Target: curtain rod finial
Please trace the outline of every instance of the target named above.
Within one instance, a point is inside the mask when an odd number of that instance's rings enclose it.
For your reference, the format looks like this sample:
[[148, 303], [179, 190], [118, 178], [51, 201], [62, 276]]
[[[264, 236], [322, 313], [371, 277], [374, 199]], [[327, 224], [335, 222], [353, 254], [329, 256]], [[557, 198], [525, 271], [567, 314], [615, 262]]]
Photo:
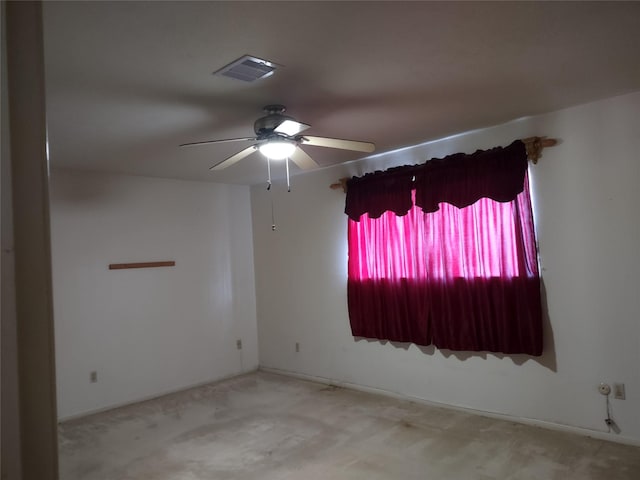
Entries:
[[345, 194], [347, 191], [347, 185], [348, 177], [344, 177], [337, 180], [339, 181], [330, 185], [330, 188], [335, 190], [340, 189], [342, 189]]
[[548, 147], [554, 146], [558, 144], [558, 140], [554, 138], [538, 137], [530, 137], [521, 140], [525, 145], [528, 159], [532, 161], [533, 164], [537, 164], [537, 163], [541, 156], [543, 148]]

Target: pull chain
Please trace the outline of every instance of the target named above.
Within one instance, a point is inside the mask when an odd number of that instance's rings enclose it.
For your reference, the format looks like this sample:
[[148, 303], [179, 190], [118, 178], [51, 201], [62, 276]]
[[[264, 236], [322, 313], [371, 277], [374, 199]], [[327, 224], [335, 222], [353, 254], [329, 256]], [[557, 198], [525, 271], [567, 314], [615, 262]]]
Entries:
[[[273, 191], [271, 190], [272, 184], [271, 169], [270, 158], [267, 156], [268, 181], [267, 190], [269, 192], [271, 207], [271, 219], [272, 223], [271, 228], [272, 231], [276, 231], [277, 227], [276, 228], [274, 206]], [[290, 178], [289, 159], [287, 156], [285, 159], [286, 172], [287, 188], [287, 192], [291, 192]]]
[[268, 156], [267, 158], [268, 176], [268, 184], [267, 188], [268, 192], [270, 190], [272, 185], [271, 176], [270, 158]]
[[270, 159], [271, 158], [267, 157], [268, 177], [268, 183], [267, 190], [269, 194], [271, 206], [271, 224], [272, 222], [271, 229], [272, 231], [276, 231], [274, 208], [273, 191], [271, 190], [272, 184], [271, 174]]
[[289, 157], [286, 157], [285, 161], [286, 165], [286, 169], [287, 185], [287, 191], [290, 192], [291, 192], [290, 183], [289, 164]]
[[270, 193], [271, 207], [271, 218], [272, 222], [271, 229], [272, 231], [276, 231], [275, 217], [274, 212], [274, 208], [273, 193]]

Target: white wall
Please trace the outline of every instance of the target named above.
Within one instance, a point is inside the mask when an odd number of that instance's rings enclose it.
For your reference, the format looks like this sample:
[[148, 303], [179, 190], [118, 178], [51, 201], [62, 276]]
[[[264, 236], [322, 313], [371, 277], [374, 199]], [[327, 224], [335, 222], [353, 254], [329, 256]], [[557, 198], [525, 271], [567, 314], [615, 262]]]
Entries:
[[[619, 440], [640, 442], [640, 295], [638, 276], [640, 235], [640, 156], [637, 149], [640, 138], [640, 92], [472, 132], [362, 161], [297, 176], [293, 179], [293, 192], [287, 194], [282, 185], [276, 185], [273, 195], [278, 230], [272, 233], [269, 196], [262, 185], [251, 189], [260, 355], [261, 366], [363, 386], [377, 388], [420, 399], [528, 419], [551, 422], [605, 433], [605, 400], [596, 392], [599, 382], [625, 382], [627, 400], [612, 400], [612, 413], [621, 430]], [[471, 152], [500, 145], [531, 135], [546, 135], [560, 138], [561, 145], [545, 150], [542, 159], [531, 171], [543, 279], [548, 305], [545, 354], [540, 358], [443, 352], [428, 348], [354, 339], [350, 332], [346, 303], [347, 259], [346, 219], [342, 191], [329, 190], [329, 184], [343, 177], [460, 152]], [[300, 342], [300, 353], [295, 353], [294, 342]]]
[[[258, 363], [250, 204], [248, 187], [128, 176], [53, 171], [51, 187], [51, 209], [54, 295], [59, 416], [63, 418], [152, 396], [255, 369]], [[176, 267], [120, 270], [108, 270], [108, 264], [174, 260]], [[96, 370], [98, 383], [90, 383], [90, 372]], [[236, 350], [236, 339], [242, 339], [243, 350]]]

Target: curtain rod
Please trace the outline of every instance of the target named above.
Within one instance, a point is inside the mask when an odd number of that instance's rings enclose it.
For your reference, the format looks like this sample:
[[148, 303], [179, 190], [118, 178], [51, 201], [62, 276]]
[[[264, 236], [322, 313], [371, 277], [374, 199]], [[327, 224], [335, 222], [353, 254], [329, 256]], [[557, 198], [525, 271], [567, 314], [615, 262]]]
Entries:
[[[558, 144], [558, 140], [554, 138], [538, 137], [529, 137], [520, 140], [525, 144], [527, 157], [533, 164], [537, 164], [538, 160], [542, 155], [542, 150], [547, 147], [551, 147]], [[346, 194], [348, 177], [343, 177], [336, 182], [330, 185], [330, 189], [342, 189]]]

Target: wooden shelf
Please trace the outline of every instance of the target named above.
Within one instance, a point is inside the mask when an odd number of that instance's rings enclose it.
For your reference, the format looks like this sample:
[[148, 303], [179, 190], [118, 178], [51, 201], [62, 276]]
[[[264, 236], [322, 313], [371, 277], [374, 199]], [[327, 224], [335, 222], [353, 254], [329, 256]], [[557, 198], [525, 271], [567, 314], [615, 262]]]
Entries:
[[119, 263], [109, 264], [109, 270], [127, 269], [142, 268], [168, 267], [175, 266], [175, 261], [159, 261], [157, 262], [152, 262], [130, 263]]

